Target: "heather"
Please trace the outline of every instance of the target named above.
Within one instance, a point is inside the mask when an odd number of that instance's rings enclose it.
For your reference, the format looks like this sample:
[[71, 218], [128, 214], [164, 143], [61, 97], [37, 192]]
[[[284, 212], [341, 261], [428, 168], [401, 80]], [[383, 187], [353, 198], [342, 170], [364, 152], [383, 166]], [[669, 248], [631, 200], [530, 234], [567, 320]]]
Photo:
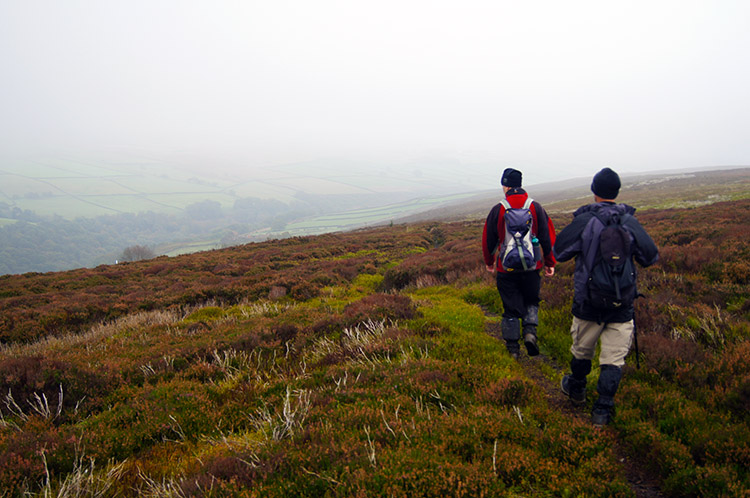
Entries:
[[[479, 243], [480, 221], [405, 225], [253, 244], [192, 255], [67, 272], [2, 277], [0, 379], [0, 487], [6, 496], [460, 496], [637, 496], [642, 491], [632, 483], [632, 464], [649, 477], [654, 489], [666, 496], [741, 496], [750, 493], [750, 420], [750, 308], [747, 278], [749, 200], [688, 209], [648, 210], [637, 214], [662, 251], [660, 263], [639, 273], [643, 295], [637, 306], [640, 369], [630, 353], [613, 426], [597, 430], [585, 416], [595, 395], [591, 388], [586, 409], [572, 409], [555, 389], [568, 362], [572, 264], [561, 264], [555, 277], [543, 281], [539, 334], [542, 358], [513, 361], [494, 335], [502, 308], [491, 275], [484, 270]], [[556, 214], [556, 226], [567, 224], [571, 215]]]

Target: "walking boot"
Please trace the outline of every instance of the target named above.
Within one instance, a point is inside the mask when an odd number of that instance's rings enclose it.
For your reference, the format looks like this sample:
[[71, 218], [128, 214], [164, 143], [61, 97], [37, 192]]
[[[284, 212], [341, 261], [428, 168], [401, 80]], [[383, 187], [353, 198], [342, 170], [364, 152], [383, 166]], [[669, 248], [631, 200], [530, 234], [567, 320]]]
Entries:
[[518, 359], [520, 352], [519, 340], [520, 338], [520, 322], [519, 318], [503, 318], [501, 324], [502, 336], [506, 344], [506, 347], [510, 354], [514, 359]]
[[538, 306], [533, 305], [531, 306], [527, 306], [525, 315], [523, 318], [523, 332], [524, 344], [530, 357], [537, 356], [539, 353], [539, 349], [537, 343], [538, 310]]
[[594, 405], [592, 413], [592, 423], [598, 426], [602, 426], [606, 425], [612, 421], [614, 414], [614, 397], [618, 389], [622, 376], [622, 372], [621, 368], [614, 365], [602, 365], [597, 386], [598, 398]]
[[586, 377], [591, 370], [591, 360], [581, 360], [573, 358], [570, 364], [572, 373], [563, 377], [561, 384], [561, 389], [564, 394], [569, 397], [573, 404], [580, 406], [584, 404], [586, 400]]

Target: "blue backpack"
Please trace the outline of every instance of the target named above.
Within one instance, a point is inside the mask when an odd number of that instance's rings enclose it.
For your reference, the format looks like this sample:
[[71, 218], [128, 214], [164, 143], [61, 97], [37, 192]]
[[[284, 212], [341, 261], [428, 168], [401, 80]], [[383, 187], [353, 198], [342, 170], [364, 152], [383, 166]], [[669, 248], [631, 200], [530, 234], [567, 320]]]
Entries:
[[533, 199], [528, 197], [522, 208], [512, 208], [505, 198], [501, 202], [505, 210], [504, 218], [505, 236], [498, 258], [504, 269], [509, 272], [516, 271], [530, 271], [535, 269], [541, 257], [539, 250], [535, 250], [534, 239], [531, 228], [533, 223], [533, 216], [530, 210]]
[[595, 214], [593, 222], [603, 224], [597, 244], [592, 245], [591, 249], [597, 251], [590, 269], [587, 288], [588, 293], [587, 298], [589, 305], [604, 310], [613, 310], [626, 308], [632, 305], [637, 293], [636, 286], [636, 273], [632, 258], [631, 235], [623, 225], [630, 218], [630, 214], [612, 216], [609, 220], [604, 220]]

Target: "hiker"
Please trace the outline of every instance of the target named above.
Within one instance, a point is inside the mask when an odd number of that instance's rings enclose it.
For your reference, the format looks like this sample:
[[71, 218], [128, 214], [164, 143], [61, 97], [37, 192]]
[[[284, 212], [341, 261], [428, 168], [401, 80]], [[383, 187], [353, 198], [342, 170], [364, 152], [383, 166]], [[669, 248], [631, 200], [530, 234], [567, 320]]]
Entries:
[[653, 241], [633, 215], [636, 209], [626, 204], [616, 204], [614, 200], [618, 195], [621, 185], [619, 175], [610, 168], [604, 168], [594, 176], [591, 186], [595, 202], [581, 207], [575, 211], [573, 221], [560, 232], [553, 247], [556, 259], [561, 262], [575, 258], [572, 337], [570, 373], [562, 379], [561, 390], [577, 405], [585, 404], [586, 397], [586, 381], [598, 341], [601, 340], [600, 369], [597, 387], [598, 396], [592, 412], [592, 423], [601, 426], [610, 422], [614, 414], [614, 398], [622, 377], [622, 369], [634, 335], [634, 302], [637, 295], [635, 261], [645, 268], [658, 260], [658, 249]]
[[[544, 267], [544, 275], [550, 277], [554, 275], [555, 260], [552, 251], [555, 238], [554, 226], [543, 207], [531, 199], [522, 187], [522, 172], [512, 168], [506, 168], [500, 181], [506, 198], [492, 208], [485, 222], [482, 239], [483, 254], [487, 271], [496, 273], [496, 283], [503, 305], [501, 329], [506, 348], [514, 359], [518, 359], [520, 352], [519, 340], [523, 331], [523, 340], [529, 356], [538, 356], [537, 331], [541, 279], [540, 270]], [[511, 225], [514, 229], [512, 234], [508, 229]]]

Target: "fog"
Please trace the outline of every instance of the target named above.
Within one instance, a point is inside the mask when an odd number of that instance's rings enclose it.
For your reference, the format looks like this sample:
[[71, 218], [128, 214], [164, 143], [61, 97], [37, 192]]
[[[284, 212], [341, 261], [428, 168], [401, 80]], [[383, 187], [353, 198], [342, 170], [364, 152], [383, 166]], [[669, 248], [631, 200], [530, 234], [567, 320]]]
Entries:
[[105, 0], [4, 0], [0, 5], [0, 146], [4, 152], [25, 153], [60, 151], [71, 153], [141, 154], [195, 167], [210, 160], [213, 168], [234, 169], [243, 176], [278, 164], [334, 158], [397, 165], [420, 159], [423, 166], [432, 158], [457, 161], [456, 175], [473, 172], [488, 188], [496, 186], [500, 170], [513, 165], [536, 181], [589, 174], [606, 165], [624, 172], [750, 163], [750, 55], [750, 3], [741, 0], [713, 2], [657, 1], [611, 2], [587, 1], [435, 1], [269, 0], [265, 1]]

